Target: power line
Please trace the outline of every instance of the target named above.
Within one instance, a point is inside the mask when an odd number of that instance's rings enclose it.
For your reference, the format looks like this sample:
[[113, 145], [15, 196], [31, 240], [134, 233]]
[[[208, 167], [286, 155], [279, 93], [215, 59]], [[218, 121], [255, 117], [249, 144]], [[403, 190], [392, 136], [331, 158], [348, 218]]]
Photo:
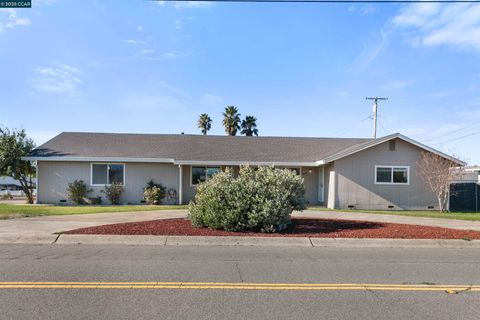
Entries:
[[345, 127], [333, 133], [335, 135], [340, 135], [347, 131], [348, 131], [354, 128], [358, 127], [358, 125], [359, 125], [365, 121], [369, 119], [372, 119], [372, 115], [370, 115], [356, 122], [352, 125], [348, 127]]
[[472, 133], [458, 137], [448, 140], [433, 144], [436, 145], [444, 144], [446, 143], [459, 140], [465, 138], [479, 134], [480, 134], [480, 130], [479, 130]]
[[380, 119], [380, 116], [378, 119], [378, 122], [385, 133], [387, 136], [388, 134], [388, 132], [384, 126]]
[[466, 126], [450, 131], [449, 131], [438, 136], [431, 138], [423, 140], [424, 142], [428, 142], [434, 140], [436, 140], [443, 137], [459, 132], [464, 130], [478, 125], [479, 124], [474, 124]]
[[149, 0], [151, 1], [174, 2], [227, 2], [250, 3], [480, 3], [480, 0]]

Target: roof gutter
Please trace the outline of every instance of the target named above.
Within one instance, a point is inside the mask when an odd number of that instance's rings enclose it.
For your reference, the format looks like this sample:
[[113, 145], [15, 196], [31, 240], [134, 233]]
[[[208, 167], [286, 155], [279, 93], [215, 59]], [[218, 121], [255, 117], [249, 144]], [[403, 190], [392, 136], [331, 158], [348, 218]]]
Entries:
[[174, 159], [162, 158], [142, 158], [120, 157], [62, 157], [64, 156], [58, 157], [49, 157], [31, 156], [22, 157], [22, 160], [31, 161], [56, 161], [79, 162], [126, 162], [161, 163], [174, 163]]

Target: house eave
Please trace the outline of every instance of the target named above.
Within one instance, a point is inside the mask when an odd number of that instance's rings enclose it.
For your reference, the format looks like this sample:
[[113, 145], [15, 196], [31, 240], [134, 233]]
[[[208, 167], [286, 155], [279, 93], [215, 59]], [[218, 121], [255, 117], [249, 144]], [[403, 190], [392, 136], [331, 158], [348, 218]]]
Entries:
[[58, 162], [62, 161], [73, 162], [130, 162], [153, 163], [173, 163], [175, 159], [161, 158], [142, 158], [120, 157], [63, 157], [65, 156], [59, 157], [51, 157], [31, 156], [22, 157], [22, 160], [31, 161], [45, 161]]

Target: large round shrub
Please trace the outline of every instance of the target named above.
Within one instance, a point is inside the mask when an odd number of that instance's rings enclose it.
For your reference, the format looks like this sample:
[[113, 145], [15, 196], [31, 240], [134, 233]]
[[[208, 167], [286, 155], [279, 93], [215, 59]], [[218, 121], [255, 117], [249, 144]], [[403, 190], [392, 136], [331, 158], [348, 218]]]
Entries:
[[282, 170], [271, 167], [263, 167], [255, 168], [247, 166], [241, 168], [238, 177], [234, 177], [230, 169], [216, 174], [211, 178], [198, 186], [195, 198], [189, 205], [189, 218], [195, 226], [232, 231], [244, 231], [249, 230], [265, 232], [277, 232], [286, 228], [290, 222], [290, 216], [293, 210], [301, 210], [305, 209], [305, 204], [303, 179], [292, 171], [287, 169]]

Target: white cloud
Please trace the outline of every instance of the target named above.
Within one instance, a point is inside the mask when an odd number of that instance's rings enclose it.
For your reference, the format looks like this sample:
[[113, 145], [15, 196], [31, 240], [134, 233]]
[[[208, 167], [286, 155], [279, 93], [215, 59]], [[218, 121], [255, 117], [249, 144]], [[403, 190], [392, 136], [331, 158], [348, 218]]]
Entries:
[[137, 26], [137, 29], [135, 29], [139, 32], [142, 32], [144, 29], [145, 28], [141, 25]]
[[175, 2], [174, 6], [176, 9], [193, 8], [207, 8], [212, 6], [213, 4], [213, 2], [205, 1], [178, 1], [180, 2]]
[[356, 60], [353, 67], [356, 71], [360, 71], [364, 70], [369, 67], [372, 62], [388, 47], [389, 41], [389, 31], [380, 30], [379, 36], [373, 44], [367, 45], [363, 51]]
[[126, 43], [129, 44], [137, 44], [137, 41], [133, 39], [128, 39], [123, 41]]
[[65, 64], [55, 63], [47, 67], [39, 67], [34, 70], [36, 75], [35, 77], [29, 80], [32, 87], [36, 90], [41, 92], [61, 94], [79, 94], [79, 86], [82, 82], [80, 78], [81, 72], [78, 68]]
[[31, 23], [29, 19], [24, 17], [19, 17], [16, 10], [11, 8], [7, 8], [9, 9], [0, 9], [0, 32], [1, 32], [6, 29], [12, 29], [18, 26], [29, 26]]
[[411, 44], [422, 46], [435, 46], [446, 45], [456, 49], [480, 51], [480, 5], [476, 4], [449, 4], [427, 3], [406, 5], [392, 20], [393, 27], [405, 31]]

